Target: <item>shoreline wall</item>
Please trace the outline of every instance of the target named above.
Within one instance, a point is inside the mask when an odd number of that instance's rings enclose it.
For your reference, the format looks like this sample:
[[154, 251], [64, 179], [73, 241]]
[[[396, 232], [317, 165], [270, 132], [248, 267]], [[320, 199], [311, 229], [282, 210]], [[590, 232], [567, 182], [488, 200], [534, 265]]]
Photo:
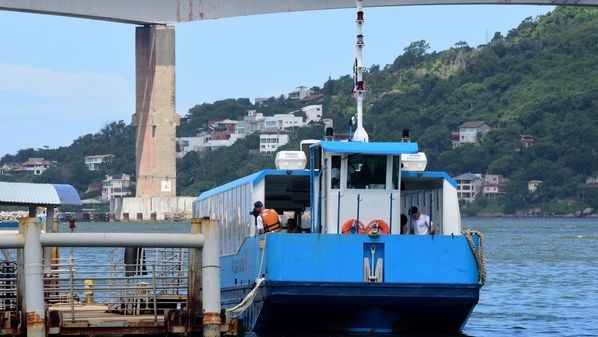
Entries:
[[[114, 213], [116, 221], [137, 221], [160, 220], [183, 220], [192, 218], [192, 203], [197, 199], [194, 197], [136, 197], [117, 199], [110, 203], [110, 213]], [[141, 218], [138, 217], [141, 213]]]

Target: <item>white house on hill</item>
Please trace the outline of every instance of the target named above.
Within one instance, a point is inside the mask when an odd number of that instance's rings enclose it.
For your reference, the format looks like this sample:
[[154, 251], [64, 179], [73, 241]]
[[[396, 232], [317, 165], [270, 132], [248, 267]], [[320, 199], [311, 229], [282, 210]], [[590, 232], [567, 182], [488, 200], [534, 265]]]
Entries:
[[87, 156], [84, 158], [85, 164], [88, 170], [93, 171], [99, 170], [101, 166], [101, 165], [105, 160], [109, 160], [115, 157], [111, 154], [105, 154], [103, 155], [95, 155]]
[[260, 149], [259, 147], [260, 154], [271, 154], [275, 152], [279, 147], [284, 145], [289, 142], [289, 134], [283, 131], [279, 131], [277, 132], [264, 132], [260, 134]]
[[487, 133], [491, 128], [489, 125], [482, 121], [470, 121], [462, 124], [459, 128], [459, 144], [470, 143], [474, 143], [478, 142], [479, 138]]

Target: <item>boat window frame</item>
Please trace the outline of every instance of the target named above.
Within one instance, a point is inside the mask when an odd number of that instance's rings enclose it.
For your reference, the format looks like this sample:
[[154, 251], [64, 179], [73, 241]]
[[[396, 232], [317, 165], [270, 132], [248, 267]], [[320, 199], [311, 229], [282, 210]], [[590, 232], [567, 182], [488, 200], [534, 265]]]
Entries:
[[[350, 153], [346, 158], [344, 171], [345, 175], [344, 188], [348, 190], [368, 190], [383, 191], [387, 190], [388, 184], [388, 155], [367, 154], [359, 153]], [[377, 182], [373, 184], [373, 181], [378, 179], [383, 176], [383, 183]], [[362, 163], [358, 160], [352, 163], [355, 158], [363, 158]], [[383, 158], [383, 166], [380, 162], [379, 158]], [[384, 169], [384, 174], [378, 171], [382, 168]], [[360, 172], [364, 170], [364, 165], [368, 172]], [[356, 170], [355, 165], [359, 165], [359, 170]], [[349, 172], [351, 168], [353, 168], [354, 172]], [[356, 177], [353, 179], [351, 178], [351, 174]], [[349, 184], [354, 181], [354, 186]], [[373, 166], [369, 166], [373, 161]], [[369, 176], [364, 177], [364, 173]], [[364, 182], [370, 182], [365, 185]], [[362, 185], [363, 183], [363, 187], [358, 187]]]

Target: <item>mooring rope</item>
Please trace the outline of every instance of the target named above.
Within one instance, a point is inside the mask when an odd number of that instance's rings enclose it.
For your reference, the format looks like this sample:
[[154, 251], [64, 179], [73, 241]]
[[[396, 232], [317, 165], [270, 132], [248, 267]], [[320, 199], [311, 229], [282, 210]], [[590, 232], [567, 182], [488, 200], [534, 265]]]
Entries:
[[258, 270], [258, 278], [256, 278], [256, 282], [253, 288], [243, 299], [239, 304], [231, 308], [226, 309], [227, 313], [232, 317], [238, 317], [250, 307], [253, 303], [258, 291], [259, 287], [263, 285], [265, 281], [265, 277], [260, 277], [262, 274], [264, 259], [266, 248], [266, 241], [264, 237], [263, 242], [263, 247]]
[[[463, 230], [462, 233], [465, 236], [474, 255], [478, 269], [479, 284], [484, 285], [486, 281], [486, 269], [484, 259], [484, 239], [482, 233], [478, 231], [470, 230]], [[475, 245], [473, 240], [473, 236], [479, 237], [479, 250]]]
[[255, 298], [257, 294], [259, 287], [264, 284], [265, 278], [259, 278], [256, 282], [254, 287], [245, 297], [239, 304], [234, 307], [226, 309], [228, 313], [230, 313], [231, 317], [238, 317], [244, 312], [252, 305]]

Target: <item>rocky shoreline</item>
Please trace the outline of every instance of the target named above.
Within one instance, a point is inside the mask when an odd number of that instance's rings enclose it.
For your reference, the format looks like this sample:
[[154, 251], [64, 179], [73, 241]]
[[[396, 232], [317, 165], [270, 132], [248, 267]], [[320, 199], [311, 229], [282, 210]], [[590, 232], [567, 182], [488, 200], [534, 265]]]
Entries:
[[534, 208], [536, 209], [531, 209], [524, 213], [522, 212], [513, 214], [486, 212], [480, 212], [475, 215], [481, 217], [531, 217], [535, 218], [540, 217], [569, 218], [598, 218], [598, 214], [593, 212], [594, 208], [586, 208], [583, 210], [579, 210], [574, 213], [564, 214], [552, 214], [543, 212], [540, 208]]
[[[72, 219], [77, 221], [88, 222], [109, 222], [114, 221], [114, 218], [110, 216], [111, 214], [104, 212], [75, 212], [77, 213], [70, 212], [65, 213], [58, 213], [58, 217], [64, 221]], [[0, 222], [12, 222], [17, 221], [21, 218], [28, 217], [29, 213], [28, 211], [0, 211]], [[168, 222], [191, 221], [191, 214], [179, 213], [174, 213], [172, 214], [166, 214], [164, 221]], [[139, 220], [128, 219], [126, 220], [120, 220], [120, 222], [151, 222], [155, 222], [156, 220], [147, 219]]]

